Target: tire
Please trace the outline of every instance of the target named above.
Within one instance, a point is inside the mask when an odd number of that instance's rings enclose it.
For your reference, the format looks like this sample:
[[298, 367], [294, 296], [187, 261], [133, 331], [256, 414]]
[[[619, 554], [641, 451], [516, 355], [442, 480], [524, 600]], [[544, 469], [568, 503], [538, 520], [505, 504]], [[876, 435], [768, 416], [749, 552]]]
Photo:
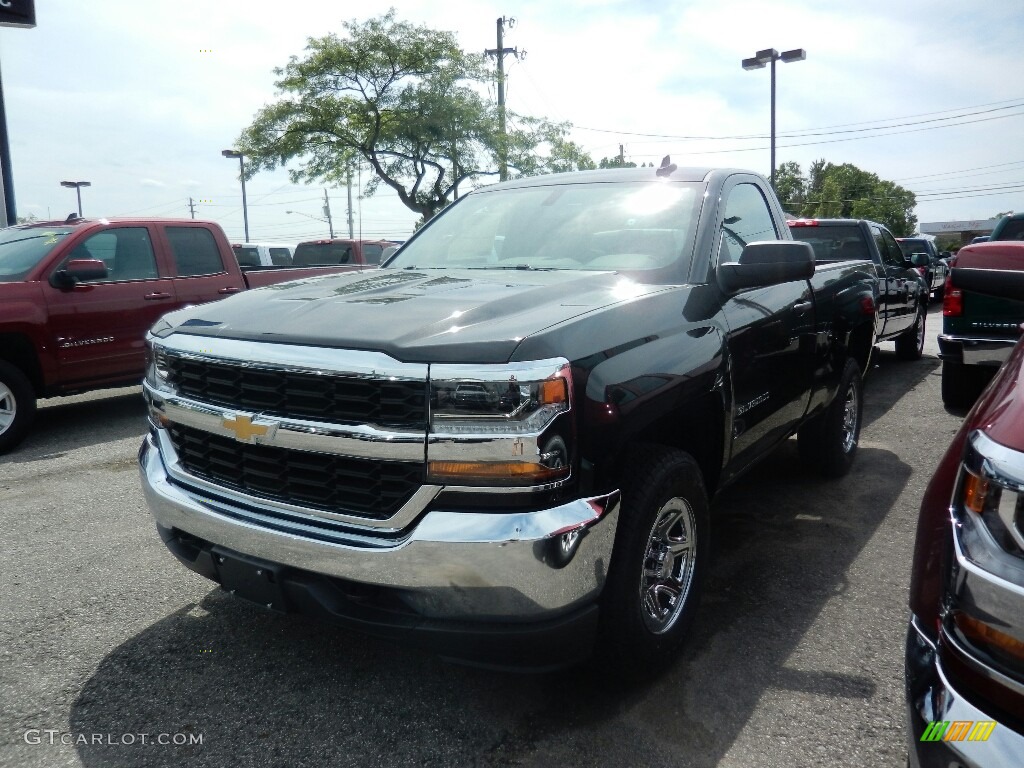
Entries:
[[18, 444], [26, 436], [36, 410], [36, 399], [31, 384], [21, 371], [7, 362], [0, 361], [0, 455]]
[[686, 638], [696, 612], [709, 560], [709, 505], [701, 472], [693, 457], [680, 450], [655, 446], [641, 446], [633, 455], [624, 477], [623, 498], [614, 550], [602, 600], [599, 656], [605, 663], [605, 668], [625, 679], [643, 679], [667, 667]]
[[914, 325], [906, 332], [895, 339], [895, 348], [896, 354], [899, 359], [911, 361], [922, 359], [926, 333], [927, 307], [921, 304]]
[[803, 464], [825, 477], [836, 478], [845, 475], [851, 467], [856, 454], [862, 420], [863, 398], [861, 374], [857, 365], [852, 359], [847, 358], [835, 397], [826, 410], [801, 427], [798, 433], [798, 447]]
[[976, 366], [968, 366], [959, 362], [944, 360], [942, 364], [941, 379], [941, 394], [944, 405], [950, 408], [959, 409], [970, 408], [981, 394], [988, 380], [983, 371]]

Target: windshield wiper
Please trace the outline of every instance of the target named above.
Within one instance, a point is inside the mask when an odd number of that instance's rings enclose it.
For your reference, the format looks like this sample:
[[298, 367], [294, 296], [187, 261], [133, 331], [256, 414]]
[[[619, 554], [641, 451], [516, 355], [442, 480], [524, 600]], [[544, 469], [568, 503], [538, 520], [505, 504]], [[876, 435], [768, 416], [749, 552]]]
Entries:
[[473, 267], [470, 269], [487, 269], [510, 270], [533, 271], [554, 271], [560, 269], [553, 267], [538, 267], [523, 263], [521, 264], [497, 266], [496, 265], [481, 267]]

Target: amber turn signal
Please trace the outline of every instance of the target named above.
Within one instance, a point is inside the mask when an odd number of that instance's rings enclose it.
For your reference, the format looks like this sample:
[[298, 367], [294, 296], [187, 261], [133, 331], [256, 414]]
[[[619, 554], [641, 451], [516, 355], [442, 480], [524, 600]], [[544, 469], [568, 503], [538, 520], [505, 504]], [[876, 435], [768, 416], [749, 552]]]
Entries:
[[1002, 651], [1019, 660], [1024, 662], [1024, 643], [1009, 635], [994, 628], [989, 625], [962, 612], [956, 612], [953, 618], [956, 625], [967, 638], [978, 645], [986, 645]]
[[963, 487], [963, 502], [965, 507], [977, 514], [981, 514], [984, 510], [985, 502], [989, 489], [989, 482], [971, 472], [967, 471], [965, 475]]
[[436, 482], [452, 484], [497, 484], [530, 485], [558, 480], [569, 475], [569, 467], [548, 467], [538, 463], [522, 462], [478, 462], [432, 461], [428, 463], [428, 480]]

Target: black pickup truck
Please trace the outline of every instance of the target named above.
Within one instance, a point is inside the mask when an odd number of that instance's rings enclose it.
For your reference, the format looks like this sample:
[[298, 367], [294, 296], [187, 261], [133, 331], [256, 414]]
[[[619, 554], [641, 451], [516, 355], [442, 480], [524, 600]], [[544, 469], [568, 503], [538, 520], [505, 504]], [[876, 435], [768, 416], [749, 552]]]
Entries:
[[874, 264], [878, 282], [878, 310], [875, 327], [876, 341], [894, 341], [897, 355], [902, 359], [915, 360], [922, 358], [925, 337], [930, 285], [921, 272], [929, 256], [923, 253], [907, 255], [886, 227], [876, 222], [860, 219], [795, 219], [787, 221], [793, 238], [812, 245], [817, 264], [854, 260], [869, 260]]
[[377, 272], [300, 281], [169, 314], [152, 329], [146, 392], [151, 429], [139, 453], [144, 492], [165, 544], [187, 567], [270, 609], [319, 615], [382, 636], [404, 636], [460, 660], [506, 666], [573, 663], [595, 647], [627, 674], [659, 669], [685, 638], [708, 570], [712, 496], [795, 433], [803, 460], [823, 475], [843, 475], [856, 453], [862, 410], [861, 378], [873, 344], [877, 289], [873, 265], [860, 260], [815, 265], [811, 246], [792, 241], [780, 207], [764, 178], [745, 171], [670, 167], [544, 176], [495, 185], [470, 193], [429, 223]]

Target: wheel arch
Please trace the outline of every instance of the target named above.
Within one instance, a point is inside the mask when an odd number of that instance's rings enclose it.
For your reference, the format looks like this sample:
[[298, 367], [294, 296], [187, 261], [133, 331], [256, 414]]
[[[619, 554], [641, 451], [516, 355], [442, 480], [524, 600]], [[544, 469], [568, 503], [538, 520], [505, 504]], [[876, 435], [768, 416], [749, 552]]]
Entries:
[[653, 445], [679, 449], [691, 455], [700, 469], [705, 487], [709, 497], [713, 496], [720, 480], [724, 457], [726, 421], [725, 410], [721, 395], [718, 391], [712, 391], [665, 414], [660, 418], [631, 433], [621, 449], [609, 463], [607, 469], [613, 481], [621, 487], [624, 471], [629, 459], [639, 445]]
[[42, 372], [36, 351], [30, 339], [22, 333], [0, 333], [0, 360], [5, 361], [19, 369], [29, 380], [37, 397], [43, 396], [44, 386]]

